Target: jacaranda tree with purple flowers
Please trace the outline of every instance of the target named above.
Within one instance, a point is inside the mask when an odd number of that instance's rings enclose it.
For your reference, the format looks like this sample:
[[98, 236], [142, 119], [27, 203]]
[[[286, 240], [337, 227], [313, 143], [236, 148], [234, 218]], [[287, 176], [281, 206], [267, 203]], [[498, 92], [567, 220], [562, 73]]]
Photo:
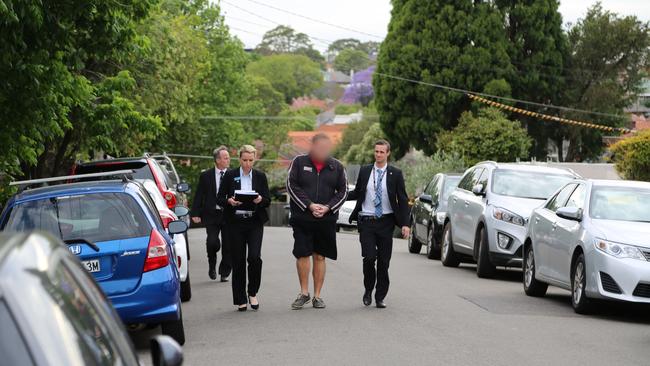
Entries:
[[346, 89], [343, 97], [342, 102], [346, 104], [354, 104], [359, 103], [367, 107], [374, 97], [374, 90], [372, 84], [372, 80], [375, 69], [375, 66], [372, 66], [367, 69], [359, 72], [354, 75], [351, 83]]

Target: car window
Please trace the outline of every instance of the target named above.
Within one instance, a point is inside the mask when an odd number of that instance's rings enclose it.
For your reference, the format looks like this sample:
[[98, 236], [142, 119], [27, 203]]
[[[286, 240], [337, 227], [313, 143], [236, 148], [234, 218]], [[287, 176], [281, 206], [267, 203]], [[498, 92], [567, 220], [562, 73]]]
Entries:
[[576, 188], [569, 198], [566, 204], [565, 203], [565, 207], [575, 207], [582, 208], [584, 204], [585, 198], [585, 188], [583, 184], [581, 184]]
[[463, 178], [459, 184], [459, 187], [466, 190], [471, 191], [475, 185], [476, 185], [479, 180], [480, 176], [484, 170], [483, 168], [474, 168], [474, 169], [466, 174]]
[[557, 211], [558, 208], [563, 207], [566, 202], [571, 194], [576, 188], [576, 184], [569, 184], [561, 190], [546, 204], [545, 208], [546, 208], [554, 212]]
[[24, 339], [19, 330], [18, 325], [13, 318], [7, 305], [4, 301], [0, 301], [0, 353], [2, 360], [0, 363], [8, 365], [34, 365], [32, 358]]
[[595, 219], [650, 223], [650, 189], [635, 187], [594, 187], [591, 194], [590, 203], [590, 216]]
[[[154, 199], [144, 186], [137, 190], [138, 194], [142, 200], [146, 203], [145, 206], [149, 213], [159, 225], [159, 228], [162, 228], [163, 226], [160, 216], [159, 209], [154, 201]], [[166, 207], [166, 203], [162, 207]], [[157, 191], [159, 196], [161, 194]], [[154, 181], [149, 181], [152, 182]]]
[[95, 193], [90, 194], [56, 197], [25, 202], [14, 207], [5, 226], [5, 230], [16, 231], [24, 231], [39, 230], [46, 231], [63, 240], [84, 239], [94, 243], [148, 236], [150, 232], [151, 227], [142, 210], [133, 197], [125, 193]]
[[487, 188], [488, 183], [488, 179], [490, 172], [488, 169], [484, 169], [480, 177], [478, 178], [477, 183], [477, 184], [481, 184], [483, 186], [484, 190]]
[[431, 197], [435, 197], [437, 194], [438, 188], [439, 176], [436, 176], [429, 184], [425, 190], [425, 193], [431, 196]]
[[444, 181], [442, 197], [441, 196], [440, 202], [445, 202], [447, 201], [449, 196], [453, 190], [457, 187], [460, 180], [460, 177], [456, 176], [448, 176]]
[[565, 174], [555, 174], [546, 172], [517, 170], [511, 169], [499, 169], [495, 171], [492, 183], [492, 192], [496, 194], [513, 197], [534, 199], [545, 200], [559, 188], [572, 181], [575, 177]]

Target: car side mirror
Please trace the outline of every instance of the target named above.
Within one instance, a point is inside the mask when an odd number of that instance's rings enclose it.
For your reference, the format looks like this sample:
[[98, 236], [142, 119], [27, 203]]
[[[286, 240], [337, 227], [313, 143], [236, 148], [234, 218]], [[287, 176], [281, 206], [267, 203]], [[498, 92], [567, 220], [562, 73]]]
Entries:
[[472, 193], [476, 195], [477, 196], [485, 196], [484, 188], [483, 184], [476, 184], [472, 189]]
[[168, 230], [169, 234], [178, 234], [185, 233], [188, 229], [188, 224], [181, 220], [176, 220], [171, 222], [168, 225]]
[[183, 206], [177, 206], [175, 207], [174, 208], [174, 212], [179, 218], [182, 217], [187, 216], [189, 213], [189, 209]]
[[181, 183], [177, 184], [176, 189], [179, 192], [183, 193], [188, 192], [190, 191], [190, 187], [188, 183], [182, 182], [184, 183]]
[[150, 348], [153, 366], [181, 366], [183, 362], [183, 354], [182, 349], [178, 343], [171, 337], [163, 335], [159, 335], [151, 339], [150, 344]]
[[557, 216], [568, 220], [577, 221], [581, 221], [583, 217], [583, 211], [581, 208], [575, 207], [562, 207], [558, 209], [557, 208], [556, 214]]
[[419, 198], [421, 202], [423, 202], [431, 204], [432, 202], [432, 196], [428, 194], [421, 194]]

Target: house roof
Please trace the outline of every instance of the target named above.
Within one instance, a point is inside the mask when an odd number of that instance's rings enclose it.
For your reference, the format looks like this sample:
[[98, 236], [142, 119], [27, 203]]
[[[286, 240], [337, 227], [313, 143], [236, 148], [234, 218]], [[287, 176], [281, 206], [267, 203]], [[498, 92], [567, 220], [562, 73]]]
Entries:
[[303, 153], [309, 150], [311, 140], [313, 136], [319, 133], [323, 133], [329, 136], [335, 146], [341, 142], [344, 130], [347, 128], [347, 125], [323, 125], [312, 131], [292, 131], [288, 132], [290, 143], [298, 153]]

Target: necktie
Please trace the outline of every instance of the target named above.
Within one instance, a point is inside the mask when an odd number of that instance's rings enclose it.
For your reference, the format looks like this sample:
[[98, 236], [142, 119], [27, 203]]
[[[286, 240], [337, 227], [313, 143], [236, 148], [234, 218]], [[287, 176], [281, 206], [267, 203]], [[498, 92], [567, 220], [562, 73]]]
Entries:
[[223, 178], [225, 171], [221, 170], [220, 173], [219, 179], [217, 183], [216, 191], [217, 195], [220, 188], [220, 186], [223, 180]]
[[382, 181], [384, 174], [384, 170], [376, 169], [375, 192], [375, 201], [374, 199], [375, 207], [375, 216], [380, 218], [383, 214], [382, 201], [382, 196], [383, 190]]

